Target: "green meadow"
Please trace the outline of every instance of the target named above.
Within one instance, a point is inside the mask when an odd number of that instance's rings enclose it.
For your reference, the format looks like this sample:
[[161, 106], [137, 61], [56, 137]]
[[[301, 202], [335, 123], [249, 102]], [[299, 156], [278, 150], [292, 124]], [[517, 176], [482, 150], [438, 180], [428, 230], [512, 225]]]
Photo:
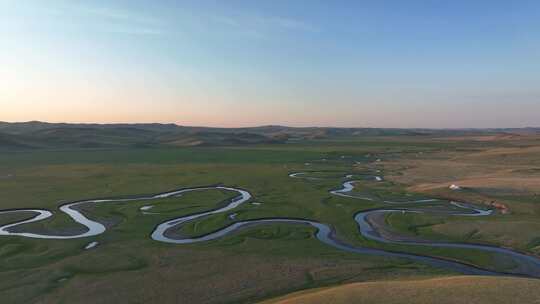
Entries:
[[[157, 301], [187, 303], [250, 303], [299, 290], [351, 282], [442, 276], [454, 273], [405, 260], [347, 253], [321, 243], [314, 236], [314, 229], [299, 225], [271, 224], [249, 228], [218, 240], [188, 245], [167, 244], [151, 240], [150, 234], [156, 225], [170, 219], [215, 208], [236, 195], [232, 192], [222, 190], [193, 191], [179, 197], [156, 200], [89, 204], [83, 210], [88, 217], [104, 223], [108, 228], [106, 232], [94, 237], [66, 240], [47, 240], [8, 236], [0, 236], [0, 296], [5, 303], [100, 303]], [[379, 202], [333, 196], [327, 191], [339, 188], [348, 174], [361, 181], [354, 191], [380, 199], [393, 199], [401, 197], [422, 198], [429, 194], [410, 192], [405, 184], [392, 181], [377, 183], [362, 179], [379, 169], [381, 176], [400, 173], [398, 168], [374, 162], [379, 158], [395, 162], [412, 153], [422, 152], [432, 156], [447, 148], [448, 144], [408, 138], [401, 141], [379, 139], [375, 140], [307, 141], [289, 144], [183, 148], [140, 148], [6, 152], [0, 154], [0, 176], [10, 176], [0, 180], [0, 208], [42, 208], [51, 210], [56, 214], [52, 218], [16, 228], [21, 230], [51, 233], [80, 231], [81, 227], [57, 209], [63, 203], [92, 198], [126, 197], [159, 193], [181, 188], [214, 185], [234, 186], [248, 190], [254, 196], [250, 201], [229, 212], [212, 215], [186, 224], [176, 232], [186, 236], [196, 236], [215, 231], [236, 221], [274, 217], [307, 218], [332, 225], [341, 240], [356, 245], [444, 257], [495, 270], [503, 271], [512, 267], [489, 254], [474, 250], [432, 248], [425, 246], [386, 245], [363, 239], [352, 217], [358, 211], [384, 206]], [[486, 236], [480, 232], [472, 235], [465, 229], [453, 232], [438, 227], [458, 221], [472, 224], [497, 222], [500, 215], [487, 219], [452, 219], [447, 217], [392, 214], [386, 220], [389, 226], [400, 233], [438, 239], [501, 244], [489, 229]], [[20, 221], [32, 214], [0, 214], [0, 224]], [[289, 178], [291, 172], [307, 172], [318, 179]], [[532, 251], [533, 245], [527, 237], [516, 248]], [[95, 240], [99, 245], [86, 251], [84, 246]], [[138, 209], [146, 205], [155, 206], [145, 214]], [[522, 221], [521, 214], [504, 220]]]

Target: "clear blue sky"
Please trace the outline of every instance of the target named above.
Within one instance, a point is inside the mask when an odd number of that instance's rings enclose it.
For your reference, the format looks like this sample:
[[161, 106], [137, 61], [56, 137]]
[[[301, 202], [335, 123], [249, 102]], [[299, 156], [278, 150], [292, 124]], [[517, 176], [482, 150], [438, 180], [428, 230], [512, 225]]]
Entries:
[[0, 0], [0, 84], [0, 120], [14, 121], [33, 120], [80, 122], [173, 122], [186, 125], [245, 126], [269, 124], [337, 126], [408, 127], [515, 127], [540, 125], [540, 1], [434, 1], [360, 1], [90, 1]]

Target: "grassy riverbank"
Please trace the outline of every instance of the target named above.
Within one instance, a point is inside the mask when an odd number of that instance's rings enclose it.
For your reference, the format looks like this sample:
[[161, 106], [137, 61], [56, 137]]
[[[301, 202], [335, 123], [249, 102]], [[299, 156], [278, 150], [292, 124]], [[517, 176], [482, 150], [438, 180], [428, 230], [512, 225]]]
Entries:
[[[410, 159], [422, 157], [432, 159], [445, 158], [449, 150], [459, 155], [497, 147], [500, 143], [480, 145], [473, 141], [452, 142], [409, 136], [401, 138], [384, 138], [301, 141], [293, 144], [239, 146], [229, 147], [167, 148], [6, 152], [0, 156], [0, 175], [9, 177], [0, 180], [0, 208], [45, 208], [55, 211], [55, 217], [45, 222], [27, 225], [26, 230], [70, 231], [81, 228], [56, 209], [61, 203], [89, 198], [129, 196], [158, 193], [179, 188], [221, 184], [247, 189], [254, 195], [251, 201], [228, 213], [213, 215], [185, 226], [179, 233], [187, 235], [199, 235], [216, 230], [235, 221], [269, 217], [287, 217], [308, 218], [333, 225], [341, 239], [353, 244], [446, 257], [503, 271], [510, 266], [487, 254], [471, 250], [418, 248], [413, 246], [383, 245], [361, 238], [352, 217], [357, 211], [382, 206], [376, 202], [332, 196], [328, 191], [339, 187], [349, 173], [356, 179], [379, 170], [381, 175], [390, 177], [388, 182], [365, 181], [356, 191], [376, 197], [392, 199], [410, 193], [411, 199], [432, 195], [445, 196], [431, 191], [413, 191], [414, 184], [406, 180]], [[254, 301], [302, 289], [356, 281], [379, 280], [448, 274], [441, 270], [408, 261], [345, 253], [320, 243], [315, 239], [311, 228], [295, 225], [270, 225], [252, 228], [216, 241], [191, 245], [163, 244], [150, 239], [149, 235], [156, 225], [168, 219], [213, 208], [233, 195], [226, 191], [213, 190], [186, 194], [181, 197], [149, 202], [141, 201], [89, 206], [85, 213], [110, 225], [110, 231], [95, 237], [62, 241], [0, 236], [0, 291], [2, 298], [14, 303], [100, 302], [105, 303], [141, 300], [171, 302], [233, 303]], [[387, 222], [397, 231], [442, 239], [484, 242], [506, 245], [501, 239], [511, 238], [515, 247], [534, 254], [535, 235], [527, 229], [538, 217], [536, 200], [519, 203], [519, 197], [512, 196], [508, 204], [512, 213], [486, 218], [423, 218], [407, 215], [392, 215]], [[313, 180], [289, 178], [288, 173], [313, 170]], [[473, 238], [464, 238], [471, 233], [466, 229], [451, 229], [466, 222], [479, 231]], [[493, 230], [500, 221], [514, 225], [511, 231]], [[17, 221], [21, 215], [0, 215], [0, 223]], [[152, 204], [151, 214], [141, 214], [139, 207]], [[83, 250], [84, 246], [94, 240], [100, 243], [93, 250]], [[512, 235], [526, 230], [522, 238]], [[228, 216], [236, 212], [234, 220]]]

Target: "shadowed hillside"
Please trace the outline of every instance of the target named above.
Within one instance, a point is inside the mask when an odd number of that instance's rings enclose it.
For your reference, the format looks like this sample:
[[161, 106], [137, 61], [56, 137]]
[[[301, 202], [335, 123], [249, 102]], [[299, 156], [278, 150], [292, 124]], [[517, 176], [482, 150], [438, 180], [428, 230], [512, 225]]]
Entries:
[[245, 128], [219, 128], [182, 126], [171, 124], [85, 124], [50, 123], [31, 121], [33, 122], [10, 123], [0, 122], [0, 150], [49, 149], [72, 149], [126, 147], [195, 146], [223, 146], [253, 144], [275, 144], [307, 140], [349, 139], [361, 137], [394, 136], [429, 136], [445, 138], [464, 136], [491, 136], [509, 138], [519, 137], [523, 134], [531, 134], [540, 133], [539, 129], [532, 128], [516, 129], [457, 129], [453, 130], [357, 128], [265, 126]]

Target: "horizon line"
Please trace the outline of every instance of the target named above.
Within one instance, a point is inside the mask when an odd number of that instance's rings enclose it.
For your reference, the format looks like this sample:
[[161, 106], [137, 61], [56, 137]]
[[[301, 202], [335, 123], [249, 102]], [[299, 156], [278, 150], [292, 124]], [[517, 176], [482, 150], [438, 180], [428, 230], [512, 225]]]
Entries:
[[517, 129], [540, 129], [540, 126], [501, 127], [423, 127], [384, 127], [362, 126], [346, 126], [341, 127], [329, 125], [323, 126], [312, 125], [294, 126], [283, 124], [266, 124], [246, 126], [234, 126], [236, 127], [222, 126], [196, 125], [184, 125], [174, 122], [65, 122], [67, 121], [59, 122], [43, 121], [39, 120], [19, 121], [5, 121], [1, 120], [0, 123], [15, 124], [35, 123], [50, 124], [83, 125], [99, 125], [103, 126], [108, 125], [142, 125], [146, 124], [163, 125], [173, 125], [177, 127], [200, 128], [232, 129], [243, 129], [267, 127], [303, 128], [312, 128], [345, 129], [386, 129], [431, 130], [494, 130]]

